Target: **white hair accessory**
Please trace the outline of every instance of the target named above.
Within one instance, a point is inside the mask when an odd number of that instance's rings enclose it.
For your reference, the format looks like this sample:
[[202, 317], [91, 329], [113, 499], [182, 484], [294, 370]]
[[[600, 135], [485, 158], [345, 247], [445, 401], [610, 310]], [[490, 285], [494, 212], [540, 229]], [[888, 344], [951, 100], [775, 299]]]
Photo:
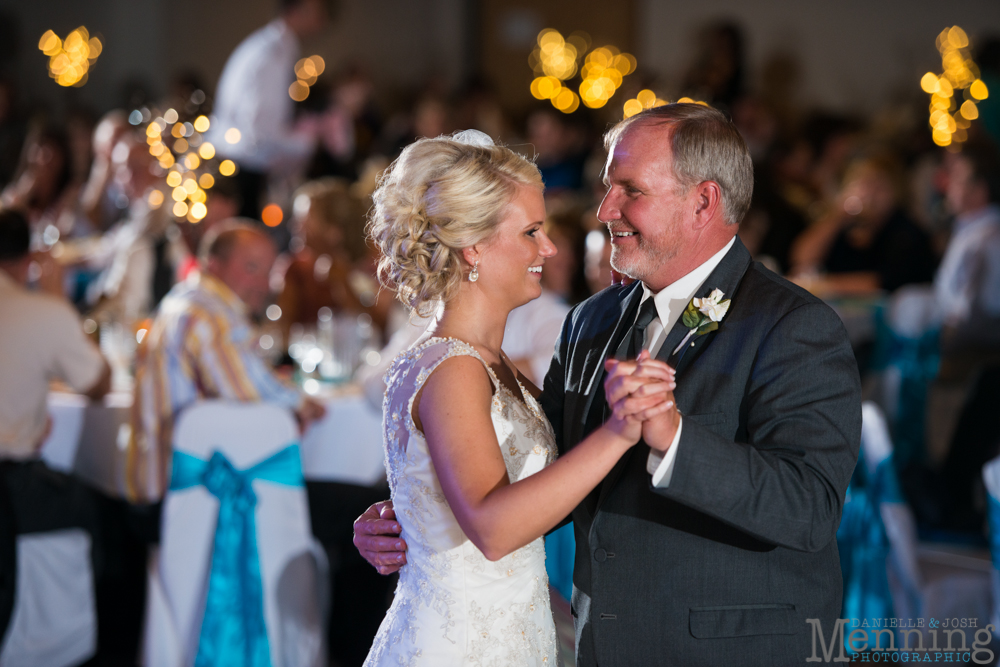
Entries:
[[481, 147], [494, 147], [495, 143], [491, 137], [485, 133], [475, 129], [468, 129], [456, 133], [450, 138], [457, 142], [464, 144]]

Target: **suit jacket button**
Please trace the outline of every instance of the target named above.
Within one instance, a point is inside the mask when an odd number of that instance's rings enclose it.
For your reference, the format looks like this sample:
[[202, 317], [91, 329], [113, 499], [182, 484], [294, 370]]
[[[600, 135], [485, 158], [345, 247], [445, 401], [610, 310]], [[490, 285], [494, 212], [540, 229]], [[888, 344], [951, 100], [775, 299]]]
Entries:
[[601, 548], [597, 548], [594, 553], [594, 559], [598, 562], [602, 562], [606, 561], [608, 555], [605, 549]]

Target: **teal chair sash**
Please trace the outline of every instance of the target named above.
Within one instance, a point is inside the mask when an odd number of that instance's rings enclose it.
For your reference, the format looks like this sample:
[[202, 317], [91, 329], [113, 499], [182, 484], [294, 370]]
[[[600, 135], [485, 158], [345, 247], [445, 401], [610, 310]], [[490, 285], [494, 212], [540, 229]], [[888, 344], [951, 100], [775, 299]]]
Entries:
[[989, 545], [994, 569], [1000, 570], [1000, 501], [992, 495], [988, 494], [988, 501], [987, 510], [989, 529]]
[[893, 463], [893, 456], [889, 456], [878, 465], [874, 473], [865, 481], [863, 473], [863, 457], [858, 464], [860, 469], [848, 489], [837, 538], [844, 584], [843, 610], [840, 618], [873, 620], [894, 617], [894, 612], [887, 576], [886, 561], [890, 546], [879, 508], [882, 502], [903, 502]]
[[254, 514], [257, 498], [250, 483], [255, 479], [290, 486], [303, 486], [303, 480], [298, 445], [293, 443], [270, 457], [243, 471], [237, 470], [225, 456], [216, 450], [208, 462], [180, 451], [174, 452], [170, 491], [177, 491], [202, 485], [220, 501], [205, 609], [194, 667], [271, 667], [264, 615], [262, 586]]
[[871, 364], [873, 370], [883, 370], [888, 367], [898, 368], [901, 379], [896, 413], [892, 426], [895, 444], [895, 459], [900, 470], [912, 462], [922, 463], [925, 457], [925, 419], [928, 390], [937, 375], [940, 364], [940, 330], [936, 328], [927, 331], [917, 338], [903, 336], [892, 330], [885, 320], [884, 310], [880, 309], [875, 312], [876, 332], [876, 344]]

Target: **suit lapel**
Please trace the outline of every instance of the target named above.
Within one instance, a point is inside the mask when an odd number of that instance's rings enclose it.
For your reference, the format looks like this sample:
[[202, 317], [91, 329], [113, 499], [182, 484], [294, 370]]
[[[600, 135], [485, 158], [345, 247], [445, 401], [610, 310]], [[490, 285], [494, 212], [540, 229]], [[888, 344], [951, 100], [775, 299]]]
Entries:
[[586, 366], [581, 376], [590, 378], [584, 390], [586, 398], [582, 410], [572, 422], [577, 430], [571, 442], [578, 442], [581, 438], [591, 409], [603, 409], [604, 401], [603, 381], [605, 376], [604, 361], [616, 352], [625, 335], [630, 329], [635, 319], [643, 291], [640, 283], [636, 282], [628, 288], [619, 305], [619, 315], [614, 325], [594, 336], [591, 349], [586, 352]]
[[[706, 298], [715, 289], [722, 290], [725, 299], [731, 298], [736, 291], [751, 261], [749, 253], [737, 235], [733, 246], [693, 296], [697, 298]], [[715, 336], [715, 332], [693, 336], [674, 356], [674, 351], [688, 333], [688, 329], [679, 318], [670, 331], [664, 343], [658, 352], [656, 358], [673, 366], [679, 375], [708, 343], [710, 338]], [[725, 326], [725, 317], [719, 327]]]
[[[736, 291], [751, 261], [749, 253], [737, 236], [733, 246], [694, 295], [699, 298], [704, 298], [717, 288], [723, 291], [725, 298], [730, 298]], [[681, 373], [707, 344], [709, 337], [714, 337], [715, 332], [694, 337], [680, 350], [674, 359], [670, 359], [673, 351], [689, 331], [678, 318], [657, 354], [657, 359], [671, 363], [676, 368], [678, 377]], [[640, 449], [648, 455], [649, 448], [641, 441], [637, 446], [632, 448], [621, 458], [601, 484], [594, 515], [599, 510], [614, 487], [636, 449]], [[719, 327], [725, 326], [725, 317]], [[604, 394], [602, 387], [601, 396], [603, 401]], [[641, 288], [639, 294], [641, 299]]]

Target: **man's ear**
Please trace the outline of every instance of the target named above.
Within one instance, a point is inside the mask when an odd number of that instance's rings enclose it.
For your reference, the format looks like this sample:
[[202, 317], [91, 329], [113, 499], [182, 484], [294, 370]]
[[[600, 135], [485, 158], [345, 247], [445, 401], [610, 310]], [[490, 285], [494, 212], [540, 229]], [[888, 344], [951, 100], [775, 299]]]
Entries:
[[721, 187], [714, 181], [703, 181], [695, 186], [694, 206], [695, 228], [700, 229], [705, 227], [723, 213], [722, 206]]

